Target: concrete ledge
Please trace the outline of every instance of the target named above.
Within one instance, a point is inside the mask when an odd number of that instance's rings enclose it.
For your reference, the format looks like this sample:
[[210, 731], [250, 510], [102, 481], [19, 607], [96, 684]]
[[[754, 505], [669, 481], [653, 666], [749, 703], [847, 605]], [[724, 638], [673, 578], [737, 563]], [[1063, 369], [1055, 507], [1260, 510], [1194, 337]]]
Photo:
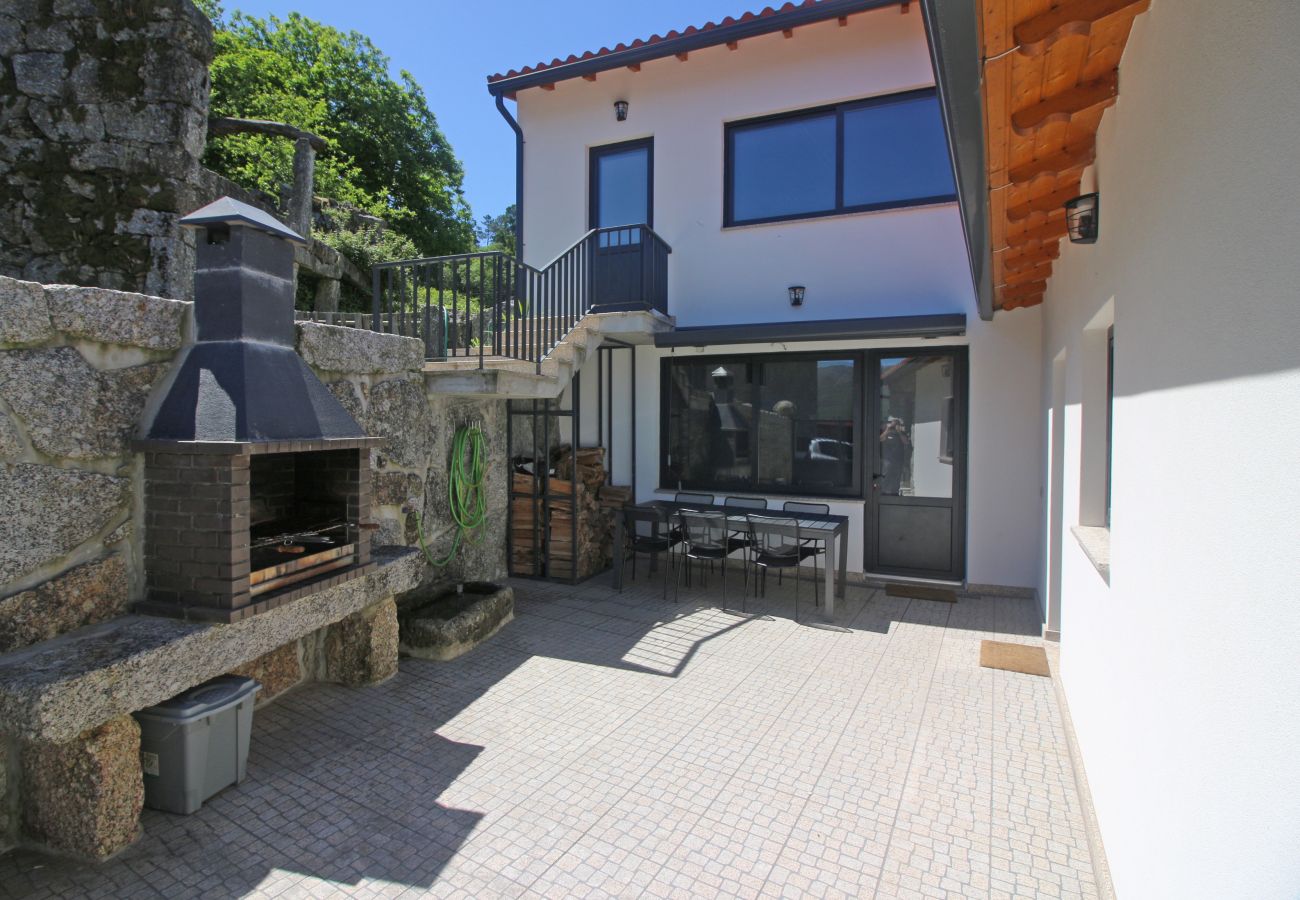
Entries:
[[1110, 528], [1099, 526], [1086, 526], [1078, 525], [1071, 528], [1073, 534], [1084, 553], [1108, 585], [1110, 581]]
[[134, 615], [83, 628], [0, 657], [0, 732], [31, 741], [62, 743], [119, 716], [153, 705], [201, 682], [227, 672], [281, 646], [360, 611], [381, 600], [417, 587], [427, 565], [418, 550], [383, 546], [372, 551], [377, 570], [368, 575], [319, 592], [233, 625], [211, 625]]

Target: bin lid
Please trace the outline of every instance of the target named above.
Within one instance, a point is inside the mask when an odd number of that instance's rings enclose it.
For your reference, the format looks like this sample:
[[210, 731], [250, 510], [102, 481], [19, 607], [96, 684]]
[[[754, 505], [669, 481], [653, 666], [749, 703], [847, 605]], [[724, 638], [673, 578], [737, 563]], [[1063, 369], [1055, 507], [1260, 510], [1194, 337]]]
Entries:
[[139, 711], [136, 715], [152, 718], [176, 721], [186, 721], [198, 719], [217, 713], [238, 703], [260, 690], [261, 685], [253, 679], [241, 676], [227, 676], [218, 677], [189, 689], [176, 696], [156, 705]]

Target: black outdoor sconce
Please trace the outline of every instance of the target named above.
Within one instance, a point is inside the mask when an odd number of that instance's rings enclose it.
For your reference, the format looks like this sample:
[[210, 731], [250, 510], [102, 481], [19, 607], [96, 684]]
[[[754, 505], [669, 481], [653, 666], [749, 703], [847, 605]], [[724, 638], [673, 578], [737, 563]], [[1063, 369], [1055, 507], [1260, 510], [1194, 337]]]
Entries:
[[617, 121], [622, 122], [627, 119], [629, 104], [627, 100], [620, 99], [614, 102], [614, 107]]
[[1071, 243], [1095, 243], [1098, 237], [1099, 225], [1099, 194], [1095, 192], [1075, 197], [1065, 203], [1068, 236]]
[[802, 285], [795, 285], [788, 288], [790, 304], [797, 307], [803, 305], [806, 288]]

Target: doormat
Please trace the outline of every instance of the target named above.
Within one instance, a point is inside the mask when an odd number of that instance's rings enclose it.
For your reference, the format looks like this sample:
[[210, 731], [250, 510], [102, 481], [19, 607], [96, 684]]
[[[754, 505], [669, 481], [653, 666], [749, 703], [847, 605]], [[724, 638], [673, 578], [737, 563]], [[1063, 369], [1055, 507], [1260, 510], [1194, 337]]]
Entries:
[[984, 667], [1046, 677], [1051, 677], [1045, 650], [1041, 647], [1022, 644], [987, 640], [983, 640], [981, 644], [980, 665]]
[[957, 597], [953, 589], [895, 583], [891, 583], [886, 586], [886, 594], [889, 596], [938, 601], [952, 603], [957, 603]]

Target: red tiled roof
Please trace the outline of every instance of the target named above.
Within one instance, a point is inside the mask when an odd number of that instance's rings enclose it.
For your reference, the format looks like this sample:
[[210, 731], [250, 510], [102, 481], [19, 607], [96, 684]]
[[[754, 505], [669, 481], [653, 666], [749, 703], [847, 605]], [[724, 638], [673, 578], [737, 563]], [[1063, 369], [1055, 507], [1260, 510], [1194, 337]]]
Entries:
[[564, 59], [556, 58], [549, 62], [540, 62], [534, 65], [491, 75], [487, 80], [489, 84], [508, 79], [586, 60], [611, 55], [616, 53], [733, 25], [745, 23], [757, 19], [788, 13], [797, 9], [817, 6], [824, 0], [802, 0], [802, 2], [788, 2], [778, 8], [766, 7], [759, 12], [747, 12], [738, 17], [729, 16], [718, 22], [708, 22], [700, 26], [690, 26], [680, 31], [672, 30], [662, 35], [656, 34], [646, 39], [637, 39], [628, 44], [620, 43], [613, 48], [602, 47], [597, 51], [587, 51], [579, 55], [573, 54]]

